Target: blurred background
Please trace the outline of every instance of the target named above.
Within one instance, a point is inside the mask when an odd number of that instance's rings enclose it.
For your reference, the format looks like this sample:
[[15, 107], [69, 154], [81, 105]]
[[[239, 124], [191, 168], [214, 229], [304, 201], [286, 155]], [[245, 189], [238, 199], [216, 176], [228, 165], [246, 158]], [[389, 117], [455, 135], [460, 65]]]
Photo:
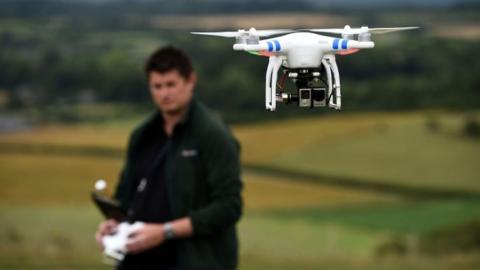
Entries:
[[[93, 0], [3, 1], [0, 8], [0, 269], [111, 269], [103, 260], [93, 236], [101, 217], [88, 197], [96, 179], [106, 178], [111, 192], [117, 181], [129, 132], [153, 110], [142, 71], [144, 60], [159, 46], [173, 44], [187, 51], [192, 57], [199, 76], [197, 96], [226, 120], [242, 144], [245, 213], [239, 225], [241, 248], [241, 269], [480, 269], [480, 60], [480, 3], [472, 0], [387, 1], [241, 0], [154, 1], [142, 0]], [[420, 26], [418, 30], [374, 37], [376, 48], [348, 56], [337, 56], [343, 87], [343, 110], [318, 109], [308, 110], [280, 104], [276, 113], [264, 111], [264, 81], [267, 59], [231, 50], [234, 40], [193, 36], [189, 31], [216, 31], [255, 27], [259, 29], [273, 28], [342, 27], [347, 24], [356, 27], [367, 25], [371, 27]]]

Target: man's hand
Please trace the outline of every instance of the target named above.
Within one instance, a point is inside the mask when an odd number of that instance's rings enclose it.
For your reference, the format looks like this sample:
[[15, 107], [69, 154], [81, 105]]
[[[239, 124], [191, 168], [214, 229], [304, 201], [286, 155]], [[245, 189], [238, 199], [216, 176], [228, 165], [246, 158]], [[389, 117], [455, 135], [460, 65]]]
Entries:
[[127, 242], [126, 247], [128, 253], [136, 254], [152, 248], [156, 246], [160, 245], [165, 241], [163, 224], [155, 223], [144, 223], [143, 227], [131, 233]]
[[109, 219], [99, 224], [99, 226], [95, 235], [95, 238], [98, 245], [103, 249], [104, 249], [103, 241], [102, 240], [103, 236], [108, 235], [115, 233], [117, 229], [118, 223], [115, 219]]

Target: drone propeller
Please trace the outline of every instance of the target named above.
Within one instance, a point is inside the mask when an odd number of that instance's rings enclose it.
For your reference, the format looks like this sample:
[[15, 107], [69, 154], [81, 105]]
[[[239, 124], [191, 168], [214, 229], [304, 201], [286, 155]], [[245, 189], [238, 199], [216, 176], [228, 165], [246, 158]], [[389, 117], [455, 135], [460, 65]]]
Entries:
[[364, 26], [360, 28], [351, 28], [348, 25], [344, 27], [346, 28], [336, 28], [314, 29], [304, 29], [313, 32], [334, 33], [334, 34], [351, 35], [368, 33], [377, 34], [384, 34], [392, 32], [400, 31], [418, 29], [419, 27], [417, 26], [407, 27], [403, 27], [381, 28], [369, 28], [365, 26]]
[[261, 30], [257, 30], [254, 28], [250, 28], [248, 31], [241, 29], [237, 31], [212, 32], [191, 32], [191, 34], [200, 35], [215, 36], [224, 37], [228, 37], [230, 38], [243, 36], [248, 35], [256, 36], [261, 37], [267, 37], [269, 36], [282, 34], [294, 32], [294, 30], [288, 29], [277, 29]]

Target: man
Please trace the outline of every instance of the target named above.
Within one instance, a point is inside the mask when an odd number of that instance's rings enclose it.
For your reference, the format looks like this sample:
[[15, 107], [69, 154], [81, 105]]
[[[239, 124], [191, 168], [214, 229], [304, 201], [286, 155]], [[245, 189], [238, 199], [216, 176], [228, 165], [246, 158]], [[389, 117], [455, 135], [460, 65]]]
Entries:
[[[239, 156], [239, 145], [227, 128], [202, 105], [194, 96], [196, 76], [189, 58], [182, 52], [174, 47], [168, 46], [158, 50], [148, 59], [145, 68], [153, 101], [157, 109], [156, 113], [134, 130], [130, 138], [125, 165], [114, 197], [120, 202], [127, 212], [131, 221], [141, 221], [145, 223], [144, 227], [130, 235], [127, 245], [128, 254], [120, 264], [118, 269], [236, 269], [238, 259], [238, 246], [235, 225], [241, 216], [242, 208]], [[105, 235], [114, 232], [117, 222], [110, 219], [100, 224], [95, 237], [101, 246], [101, 238]]]

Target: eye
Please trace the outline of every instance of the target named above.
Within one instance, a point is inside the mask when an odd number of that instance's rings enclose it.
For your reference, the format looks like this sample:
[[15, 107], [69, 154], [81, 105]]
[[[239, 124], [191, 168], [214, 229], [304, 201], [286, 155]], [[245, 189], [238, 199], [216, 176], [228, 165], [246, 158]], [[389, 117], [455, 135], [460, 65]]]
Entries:
[[176, 86], [176, 82], [172, 81], [166, 83], [166, 87], [171, 88], [171, 87], [175, 87]]
[[162, 84], [160, 83], [153, 83], [151, 87], [156, 90], [158, 90], [162, 88]]

